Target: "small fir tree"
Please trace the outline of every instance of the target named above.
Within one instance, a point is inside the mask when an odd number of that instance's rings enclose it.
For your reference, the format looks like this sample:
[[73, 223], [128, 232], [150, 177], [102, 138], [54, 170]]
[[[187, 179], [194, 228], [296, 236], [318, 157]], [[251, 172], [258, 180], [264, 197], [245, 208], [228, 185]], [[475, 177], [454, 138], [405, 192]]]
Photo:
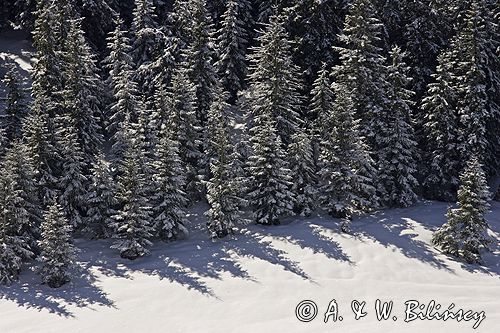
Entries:
[[40, 259], [42, 266], [39, 272], [42, 278], [42, 282], [52, 288], [58, 288], [71, 281], [71, 270], [75, 265], [75, 255], [77, 250], [72, 243], [71, 233], [72, 229], [71, 225], [65, 217], [64, 211], [60, 205], [54, 202], [49, 207], [44, 216], [42, 227], [42, 237], [40, 242], [41, 254]]
[[489, 202], [490, 196], [484, 172], [477, 158], [473, 157], [468, 163], [460, 178], [460, 187], [458, 191], [458, 208], [449, 210], [447, 214], [447, 221], [439, 230], [434, 233], [432, 240], [433, 244], [445, 253], [465, 259], [468, 263], [476, 263], [481, 262], [481, 250], [488, 247], [490, 242], [487, 232], [488, 225], [484, 217], [489, 208]]

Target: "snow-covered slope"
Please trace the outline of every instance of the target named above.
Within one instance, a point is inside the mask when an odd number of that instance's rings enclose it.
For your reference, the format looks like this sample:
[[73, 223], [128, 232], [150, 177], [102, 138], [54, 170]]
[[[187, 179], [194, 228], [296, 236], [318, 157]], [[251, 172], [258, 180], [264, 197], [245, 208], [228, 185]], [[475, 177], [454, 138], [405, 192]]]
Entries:
[[[500, 205], [497, 201], [488, 217], [494, 239], [493, 252], [484, 256], [486, 265], [482, 267], [463, 264], [438, 253], [428, 244], [433, 230], [444, 222], [445, 203], [424, 203], [412, 208], [387, 211], [355, 221], [352, 235], [339, 234], [339, 221], [321, 215], [308, 219], [293, 219], [280, 226], [272, 227], [249, 226], [232, 240], [214, 243], [208, 240], [203, 228], [204, 220], [202, 213], [205, 207], [198, 206], [190, 216], [192, 234], [188, 239], [170, 244], [156, 244], [150, 256], [133, 262], [120, 259], [116, 252], [110, 250], [108, 241], [78, 241], [81, 277], [59, 290], [53, 290], [41, 285], [36, 273], [28, 272], [22, 274], [20, 284], [0, 288], [0, 332], [306, 332], [471, 332], [475, 321], [416, 321], [405, 323], [405, 300], [417, 300], [425, 304], [434, 299], [444, 310], [453, 302], [456, 309], [485, 311], [486, 318], [476, 331], [483, 332], [500, 332], [500, 269], [498, 241], [500, 237]], [[313, 300], [319, 308], [316, 319], [307, 323], [299, 321], [295, 315], [296, 305], [303, 300]], [[376, 300], [395, 301], [390, 320], [378, 322], [373, 308]], [[329, 303], [335, 298], [343, 321], [323, 323], [323, 317]], [[367, 316], [357, 321], [351, 309], [351, 300], [366, 301]]]

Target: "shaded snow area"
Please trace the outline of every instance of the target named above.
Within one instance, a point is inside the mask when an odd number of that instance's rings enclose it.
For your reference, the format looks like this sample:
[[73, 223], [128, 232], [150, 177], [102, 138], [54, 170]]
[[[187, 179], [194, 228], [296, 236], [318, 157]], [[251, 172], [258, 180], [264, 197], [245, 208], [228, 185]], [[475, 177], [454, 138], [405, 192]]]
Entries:
[[[7, 70], [6, 65], [15, 64], [24, 80], [25, 87], [29, 87], [29, 74], [32, 68], [33, 58], [33, 50], [28, 33], [22, 30], [14, 30], [12, 31], [5, 31], [0, 34], [0, 96], [5, 96], [3, 81], [2, 80]], [[0, 109], [2, 109], [2, 101], [0, 98]]]
[[[476, 332], [500, 332], [500, 270], [498, 241], [500, 237], [500, 203], [494, 202], [488, 217], [493, 238], [492, 253], [484, 254], [485, 266], [468, 265], [441, 254], [430, 246], [431, 233], [445, 221], [446, 204], [426, 202], [412, 208], [386, 211], [352, 222], [352, 236], [339, 233], [340, 221], [321, 215], [306, 219], [290, 219], [280, 226], [266, 227], [251, 225], [241, 230], [239, 235], [228, 241], [211, 242], [204, 230], [203, 206], [197, 206], [189, 215], [191, 234], [187, 239], [169, 244], [155, 243], [151, 255], [133, 262], [121, 259], [110, 247], [110, 241], [78, 240], [80, 277], [57, 291], [41, 285], [38, 275], [24, 271], [18, 284], [0, 289], [0, 332], [307, 332], [472, 332], [475, 321], [458, 321], [416, 320], [405, 324], [405, 301], [416, 300], [427, 305], [433, 299], [445, 310], [454, 302], [454, 311], [461, 309], [486, 313]], [[300, 322], [295, 315], [296, 304], [304, 300], [312, 300], [318, 305], [318, 316], [310, 322]], [[375, 312], [375, 301], [394, 301], [390, 320], [378, 321]], [[334, 298], [342, 320], [324, 322], [324, 314]], [[352, 300], [365, 301], [366, 316], [356, 321], [351, 306]], [[312, 314], [302, 310], [302, 319]]]

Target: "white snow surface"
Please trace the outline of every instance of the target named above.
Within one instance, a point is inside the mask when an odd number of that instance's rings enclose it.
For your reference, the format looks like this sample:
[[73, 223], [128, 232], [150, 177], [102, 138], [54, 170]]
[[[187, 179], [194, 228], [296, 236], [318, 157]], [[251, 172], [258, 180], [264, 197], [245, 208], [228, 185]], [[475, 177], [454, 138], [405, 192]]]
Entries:
[[[20, 282], [10, 287], [0, 287], [0, 332], [170, 332], [473, 332], [500, 332], [500, 269], [498, 241], [500, 237], [500, 203], [494, 202], [488, 217], [493, 239], [492, 252], [484, 255], [485, 266], [468, 265], [439, 253], [430, 246], [431, 233], [445, 221], [446, 203], [425, 202], [411, 208], [384, 211], [353, 221], [351, 236], [339, 232], [340, 221], [319, 213], [312, 218], [292, 218], [277, 226], [267, 227], [252, 225], [245, 227], [233, 239], [215, 242], [210, 241], [204, 229], [203, 205], [196, 206], [189, 215], [191, 234], [187, 239], [170, 244], [156, 243], [150, 256], [132, 262], [120, 258], [117, 253], [109, 248], [111, 241], [78, 240], [80, 276], [64, 287], [54, 290], [40, 284], [40, 278], [32, 271], [23, 271]], [[406, 300], [416, 300], [426, 304], [433, 299], [445, 309], [452, 303], [459, 309], [485, 312], [486, 317], [477, 330], [473, 330], [474, 321], [416, 321], [404, 323]], [[318, 315], [311, 323], [300, 322], [295, 316], [295, 308], [301, 300], [313, 300], [318, 306]], [[392, 314], [397, 320], [377, 321], [374, 309], [375, 299], [395, 302]], [[337, 302], [342, 321], [323, 323], [323, 317], [329, 303], [334, 298]], [[366, 301], [367, 316], [357, 321], [351, 309], [351, 300]]]

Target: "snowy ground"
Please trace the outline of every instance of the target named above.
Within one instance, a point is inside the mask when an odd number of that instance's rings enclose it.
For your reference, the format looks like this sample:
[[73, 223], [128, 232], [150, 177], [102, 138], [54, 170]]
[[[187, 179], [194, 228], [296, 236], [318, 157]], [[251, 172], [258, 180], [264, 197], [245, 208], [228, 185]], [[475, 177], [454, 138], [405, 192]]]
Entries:
[[[57, 291], [42, 286], [35, 273], [23, 272], [20, 283], [8, 288], [0, 287], [0, 332], [296, 332], [454, 332], [471, 332], [474, 322], [438, 321], [422, 321], [404, 322], [405, 300], [416, 300], [426, 304], [433, 299], [445, 309], [452, 303], [465, 310], [485, 311], [486, 317], [477, 330], [481, 332], [500, 332], [500, 250], [498, 244], [500, 237], [500, 203], [495, 202], [488, 217], [494, 239], [494, 252], [486, 255], [484, 267], [467, 265], [453, 260], [433, 250], [429, 244], [432, 230], [444, 222], [445, 203], [424, 203], [409, 209], [387, 211], [355, 221], [352, 235], [339, 234], [339, 221], [321, 215], [308, 219], [293, 219], [280, 226], [271, 227], [249, 226], [233, 240], [214, 243], [208, 240], [203, 228], [202, 206], [190, 215], [191, 236], [186, 240], [169, 244], [156, 244], [150, 256], [133, 262], [120, 259], [116, 252], [110, 250], [108, 241], [78, 241], [81, 277]], [[314, 300], [320, 309], [317, 318], [308, 324], [298, 321], [295, 316], [295, 309], [299, 301]], [[393, 316], [398, 320], [377, 321], [373, 306], [377, 297], [383, 301], [394, 300]], [[323, 315], [332, 298], [337, 301], [343, 321], [323, 323]], [[366, 317], [356, 321], [350, 305], [352, 300], [366, 301]]]

